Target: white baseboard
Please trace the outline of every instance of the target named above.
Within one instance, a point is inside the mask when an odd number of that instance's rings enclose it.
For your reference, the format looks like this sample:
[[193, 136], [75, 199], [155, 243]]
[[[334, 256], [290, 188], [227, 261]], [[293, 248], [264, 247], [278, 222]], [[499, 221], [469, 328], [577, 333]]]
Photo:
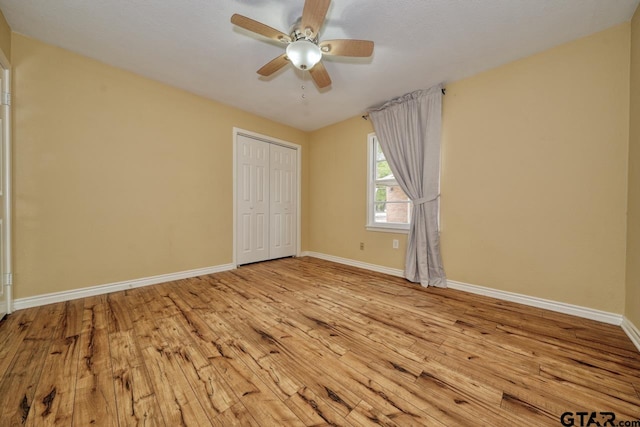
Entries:
[[[453, 289], [518, 303], [615, 325], [620, 325], [640, 352], [640, 330], [624, 316], [617, 314], [584, 307], [485, 287], [447, 280], [448, 287]], [[17, 299], [13, 301], [13, 309], [17, 310], [92, 296], [188, 278], [232, 270], [237, 267], [233, 264], [221, 265], [124, 281], [72, 290], [52, 293]], [[378, 265], [310, 251], [301, 252], [299, 256], [308, 256], [399, 277], [404, 277], [403, 270]]]
[[615, 325], [621, 325], [622, 321], [622, 315], [576, 305], [515, 293], [448, 280], [447, 283], [449, 288], [512, 302], [520, 303], [526, 305], [589, 319]]
[[136, 279], [95, 286], [59, 292], [52, 293], [17, 299], [13, 303], [13, 309], [16, 310], [40, 306], [44, 305], [98, 295], [145, 286], [177, 280], [221, 272], [231, 270], [236, 268], [234, 264], [227, 264], [217, 266], [202, 268], [179, 272]]
[[640, 351], [640, 329], [634, 325], [628, 318], [624, 317], [621, 326], [624, 331], [639, 351]]
[[368, 270], [400, 277], [404, 277], [404, 271], [402, 270], [363, 262], [345, 258], [309, 251], [302, 252], [300, 256], [308, 256], [321, 259]]
[[[621, 325], [623, 321], [622, 315], [589, 308], [520, 294], [449, 280], [446, 281], [449, 288], [509, 301], [562, 313], [576, 316], [615, 325]], [[400, 277], [405, 277], [402, 270], [385, 267], [353, 260], [315, 252], [304, 252], [301, 256], [309, 256], [387, 274]]]

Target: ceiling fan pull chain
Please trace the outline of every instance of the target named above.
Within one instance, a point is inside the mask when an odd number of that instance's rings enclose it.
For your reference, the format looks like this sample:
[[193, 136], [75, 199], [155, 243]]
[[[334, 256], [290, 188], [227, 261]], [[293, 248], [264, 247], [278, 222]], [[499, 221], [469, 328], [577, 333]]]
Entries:
[[304, 100], [305, 98], [306, 100], [305, 89], [305, 83], [307, 72], [306, 70], [302, 70], [303, 80], [303, 82], [301, 86], [302, 92], [301, 98]]

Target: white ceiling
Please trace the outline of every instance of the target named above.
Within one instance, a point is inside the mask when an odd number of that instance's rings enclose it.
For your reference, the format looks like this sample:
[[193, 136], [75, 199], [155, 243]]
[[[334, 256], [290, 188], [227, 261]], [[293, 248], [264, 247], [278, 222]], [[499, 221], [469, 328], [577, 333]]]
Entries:
[[321, 40], [340, 38], [368, 39], [375, 42], [374, 57], [365, 59], [324, 58], [324, 63], [333, 80], [332, 87], [319, 91], [307, 75], [289, 65], [269, 78], [261, 78], [255, 73], [261, 66], [283, 52], [283, 46], [232, 26], [229, 20], [233, 12], [245, 15], [287, 33], [290, 26], [301, 14], [304, 0], [0, 0], [0, 8], [14, 31], [101, 61], [303, 130], [313, 130], [362, 113], [368, 108], [394, 97], [441, 82], [450, 82], [606, 28], [630, 20], [640, 0], [333, 0], [320, 36]]

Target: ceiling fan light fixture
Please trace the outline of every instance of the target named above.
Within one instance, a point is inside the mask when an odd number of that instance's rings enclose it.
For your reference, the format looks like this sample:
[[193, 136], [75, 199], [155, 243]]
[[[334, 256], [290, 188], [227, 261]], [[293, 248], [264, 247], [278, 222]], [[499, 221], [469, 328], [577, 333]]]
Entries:
[[300, 39], [288, 44], [286, 51], [287, 57], [296, 68], [303, 70], [308, 70], [314, 67], [322, 58], [322, 53], [320, 48], [314, 42], [304, 39]]
[[370, 57], [373, 53], [374, 41], [351, 39], [340, 39], [319, 41], [318, 33], [324, 25], [331, 0], [305, 0], [301, 18], [294, 22], [290, 28], [288, 35], [280, 31], [253, 19], [237, 14], [232, 15], [231, 22], [237, 26], [261, 36], [287, 44], [286, 52], [273, 59], [256, 71], [260, 76], [269, 77], [290, 63], [300, 70], [308, 70], [310, 75], [319, 90], [329, 87], [332, 83], [329, 74], [322, 61], [323, 56]]

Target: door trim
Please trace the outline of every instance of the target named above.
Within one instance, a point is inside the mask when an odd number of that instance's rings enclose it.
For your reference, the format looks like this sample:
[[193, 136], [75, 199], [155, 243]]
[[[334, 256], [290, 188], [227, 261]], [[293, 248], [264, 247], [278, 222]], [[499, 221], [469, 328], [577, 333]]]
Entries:
[[237, 141], [238, 136], [241, 135], [273, 144], [282, 146], [296, 150], [296, 184], [297, 188], [296, 215], [296, 256], [300, 256], [301, 246], [301, 210], [302, 206], [301, 199], [301, 184], [302, 146], [297, 144], [254, 132], [235, 127], [233, 127], [232, 149], [233, 155], [232, 181], [233, 191], [233, 227], [232, 264], [237, 267], [237, 215], [237, 194], [236, 190], [237, 182], [237, 150], [238, 146]]
[[[3, 166], [2, 186], [3, 200], [4, 202], [2, 206], [3, 220], [1, 224], [2, 230], [2, 238], [0, 242], [2, 246], [2, 254], [3, 274], [0, 278], [0, 286], [4, 286], [3, 301], [6, 305], [6, 311], [8, 315], [13, 312], [13, 297], [12, 293], [13, 283], [13, 265], [12, 260], [13, 256], [12, 247], [12, 162], [11, 101], [6, 106], [2, 106], [2, 142], [2, 158]], [[2, 74], [2, 91], [11, 94], [11, 66], [10, 62], [1, 49], [0, 51], [0, 71]]]

